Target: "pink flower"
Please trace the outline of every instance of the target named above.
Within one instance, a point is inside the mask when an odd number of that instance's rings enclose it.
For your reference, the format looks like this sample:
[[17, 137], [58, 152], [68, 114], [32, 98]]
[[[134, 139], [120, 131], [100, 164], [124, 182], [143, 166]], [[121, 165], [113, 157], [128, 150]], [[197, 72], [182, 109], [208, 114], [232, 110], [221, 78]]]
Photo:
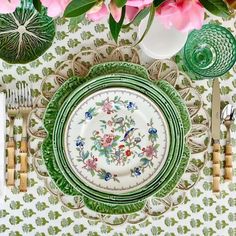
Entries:
[[121, 17], [122, 12], [122, 8], [118, 8], [114, 0], [111, 0], [109, 5], [109, 9], [111, 14], [116, 22], [120, 22], [119, 21]]
[[9, 13], [13, 13], [15, 10], [20, 4], [20, 0], [1, 0], [0, 3], [0, 13], [4, 14]]
[[112, 103], [113, 102], [111, 102], [107, 99], [104, 103], [102, 108], [103, 112], [107, 112], [105, 113], [110, 114], [112, 113], [112, 107], [113, 109]]
[[[126, 18], [129, 22], [132, 21], [139, 12], [141, 10], [144, 8], [149, 6], [153, 1], [154, 0], [128, 0], [126, 4]], [[121, 17], [122, 9], [117, 7], [114, 0], [111, 0], [110, 5], [109, 3], [109, 8], [112, 15], [116, 22], [118, 22], [119, 21]]]
[[107, 147], [111, 146], [114, 140], [114, 135], [112, 134], [105, 134], [102, 139], [101, 142], [101, 144], [103, 147]]
[[177, 29], [183, 32], [187, 32], [192, 30], [195, 29], [199, 29], [202, 27], [204, 19], [204, 9], [199, 0], [168, 0], [162, 4], [157, 10], [156, 14], [158, 18], [166, 28], [169, 28], [173, 26]]
[[71, 0], [40, 0], [43, 6], [47, 7], [48, 9], [48, 16], [52, 17], [56, 17], [62, 14]]
[[128, 21], [129, 22], [133, 21], [133, 20], [137, 14], [138, 14], [141, 9], [137, 7], [127, 6], [126, 7], [126, 18]]
[[145, 7], [153, 2], [153, 0], [128, 0], [126, 4], [126, 6], [129, 6], [141, 8], [141, 9]]
[[93, 21], [98, 21], [107, 16], [108, 14], [108, 10], [106, 5], [104, 4], [106, 3], [101, 2], [101, 3], [95, 6], [90, 10], [86, 13], [86, 17], [90, 20]]
[[147, 146], [144, 150], [145, 155], [148, 157], [152, 157], [154, 155], [155, 151], [153, 147], [154, 146], [149, 145], [151, 146]]
[[97, 163], [97, 158], [92, 158], [94, 159], [89, 159], [85, 162], [86, 166], [84, 166], [88, 169], [95, 170], [97, 168], [97, 164], [96, 161]]

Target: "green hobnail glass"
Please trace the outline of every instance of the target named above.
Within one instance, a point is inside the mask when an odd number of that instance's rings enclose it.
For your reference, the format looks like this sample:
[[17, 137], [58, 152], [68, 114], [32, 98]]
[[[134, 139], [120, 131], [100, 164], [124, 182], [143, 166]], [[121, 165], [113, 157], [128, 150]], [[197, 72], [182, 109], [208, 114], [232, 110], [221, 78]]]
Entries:
[[236, 41], [234, 37], [229, 30], [221, 26], [212, 24], [205, 24], [201, 30], [193, 30], [189, 35], [186, 43], [184, 49], [184, 63], [188, 70], [199, 76], [203, 78], [212, 78], [221, 76], [227, 72], [232, 68], [236, 61]]

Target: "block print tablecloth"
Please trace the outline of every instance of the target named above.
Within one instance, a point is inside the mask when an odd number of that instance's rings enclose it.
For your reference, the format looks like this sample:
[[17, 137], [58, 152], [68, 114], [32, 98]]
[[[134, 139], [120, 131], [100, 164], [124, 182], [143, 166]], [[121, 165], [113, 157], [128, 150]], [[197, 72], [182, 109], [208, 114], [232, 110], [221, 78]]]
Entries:
[[[47, 191], [42, 180], [38, 179], [36, 174], [32, 168], [32, 163], [30, 163], [29, 186], [27, 193], [19, 193], [17, 188], [7, 190], [4, 204], [0, 211], [0, 235], [35, 235], [39, 236], [48, 235], [88, 235], [92, 236], [103, 235], [112, 235], [116, 236], [129, 235], [232, 235], [236, 235], [236, 168], [234, 170], [235, 176], [232, 183], [229, 184], [225, 183], [221, 185], [222, 191], [222, 195], [219, 200], [212, 194], [211, 187], [211, 155], [209, 154], [206, 166], [202, 172], [200, 181], [192, 190], [187, 193], [187, 197], [185, 203], [165, 214], [163, 217], [154, 219], [150, 218], [141, 224], [133, 225], [125, 224], [121, 226], [113, 228], [104, 224], [87, 220], [81, 216], [78, 212], [73, 212], [62, 206], [59, 200]], [[51, 48], [41, 57], [36, 61], [26, 65], [9, 65], [1, 61], [0, 62], [1, 85], [0, 89], [14, 87], [17, 81], [27, 81], [31, 83], [33, 87], [33, 93], [36, 98], [40, 93], [40, 85], [43, 77], [53, 72], [59, 62], [72, 58], [73, 55], [79, 52], [81, 48], [86, 47], [94, 48], [102, 45], [106, 43], [113, 43], [109, 34], [107, 22], [92, 23], [84, 22], [78, 25], [76, 20], [71, 20], [59, 19], [57, 22], [57, 31], [56, 38]], [[221, 79], [221, 83], [222, 107], [227, 101], [236, 104], [236, 65], [234, 68]], [[211, 105], [211, 82], [206, 80], [201, 82], [195, 82], [194, 84], [202, 96], [206, 107], [210, 113]], [[206, 14], [206, 22], [213, 21], [229, 28], [234, 35], [236, 34], [236, 17], [234, 16], [227, 20], [223, 20]], [[130, 44], [136, 39], [137, 33], [137, 28], [133, 27], [122, 34], [120, 44]], [[15, 128], [15, 132], [20, 135], [21, 131], [20, 122]], [[225, 132], [222, 132], [222, 145], [224, 142]], [[236, 145], [236, 137], [234, 134], [233, 144]], [[236, 157], [234, 154], [234, 165], [236, 166]], [[16, 180], [16, 186], [19, 186], [19, 180]], [[17, 156], [17, 162], [19, 163], [19, 156]], [[232, 128], [236, 131], [236, 125]], [[18, 163], [17, 168], [19, 171], [19, 165]], [[223, 126], [221, 130], [225, 130]]]

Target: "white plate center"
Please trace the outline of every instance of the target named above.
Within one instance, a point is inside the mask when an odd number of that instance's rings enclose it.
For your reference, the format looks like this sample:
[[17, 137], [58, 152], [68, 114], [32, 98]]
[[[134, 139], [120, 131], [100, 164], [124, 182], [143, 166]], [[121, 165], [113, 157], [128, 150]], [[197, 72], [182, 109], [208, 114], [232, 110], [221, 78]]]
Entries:
[[73, 112], [70, 117], [67, 124], [65, 134], [65, 148], [69, 164], [71, 169], [80, 180], [84, 182], [90, 187], [102, 192], [115, 193], [124, 193], [136, 190], [144, 186], [155, 178], [163, 166], [167, 157], [169, 146], [169, 132], [167, 123], [160, 109], [148, 98], [140, 93], [130, 89], [122, 88], [108, 88], [95, 93], [89, 96], [80, 103]]

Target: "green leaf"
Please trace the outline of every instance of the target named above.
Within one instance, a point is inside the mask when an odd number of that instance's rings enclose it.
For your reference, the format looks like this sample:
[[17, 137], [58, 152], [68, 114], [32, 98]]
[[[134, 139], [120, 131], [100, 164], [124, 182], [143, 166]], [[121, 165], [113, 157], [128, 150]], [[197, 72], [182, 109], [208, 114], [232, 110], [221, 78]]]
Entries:
[[109, 25], [112, 36], [116, 43], [117, 43], [117, 42], [121, 28], [122, 27], [125, 16], [126, 9], [124, 6], [122, 9], [122, 13], [121, 18], [119, 22], [116, 22], [111, 14], [110, 13], [109, 21]]
[[65, 17], [75, 17], [83, 14], [90, 10], [95, 4], [96, 6], [97, 1], [95, 0], [72, 0], [68, 6], [66, 8], [64, 14]]
[[227, 17], [231, 14], [229, 14], [229, 10], [226, 4], [223, 0], [200, 0], [201, 3], [208, 11], [217, 16], [223, 17]]
[[116, 6], [120, 8], [124, 6], [126, 4], [127, 0], [115, 0]]
[[122, 28], [126, 28], [130, 26], [132, 24], [139, 25], [142, 20], [147, 16], [150, 11], [150, 7], [146, 7], [148, 8], [145, 8], [139, 12], [131, 22], [127, 24], [122, 26]]
[[153, 3], [155, 7], [159, 7], [160, 5], [166, 1], [167, 0], [154, 0], [154, 2]]
[[150, 9], [149, 17], [148, 20], [146, 28], [143, 34], [139, 40], [135, 45], [135, 46], [141, 42], [144, 38], [148, 32], [151, 26], [154, 19], [155, 13], [155, 7], [153, 4]]
[[142, 165], [147, 165], [150, 161], [146, 158], [141, 158], [140, 162], [142, 162]]
[[119, 139], [122, 137], [118, 135], [116, 136], [115, 136], [114, 140], [115, 142], [119, 140]]
[[33, 4], [35, 8], [38, 12], [41, 12], [42, 8], [42, 5], [40, 0], [33, 0]]

